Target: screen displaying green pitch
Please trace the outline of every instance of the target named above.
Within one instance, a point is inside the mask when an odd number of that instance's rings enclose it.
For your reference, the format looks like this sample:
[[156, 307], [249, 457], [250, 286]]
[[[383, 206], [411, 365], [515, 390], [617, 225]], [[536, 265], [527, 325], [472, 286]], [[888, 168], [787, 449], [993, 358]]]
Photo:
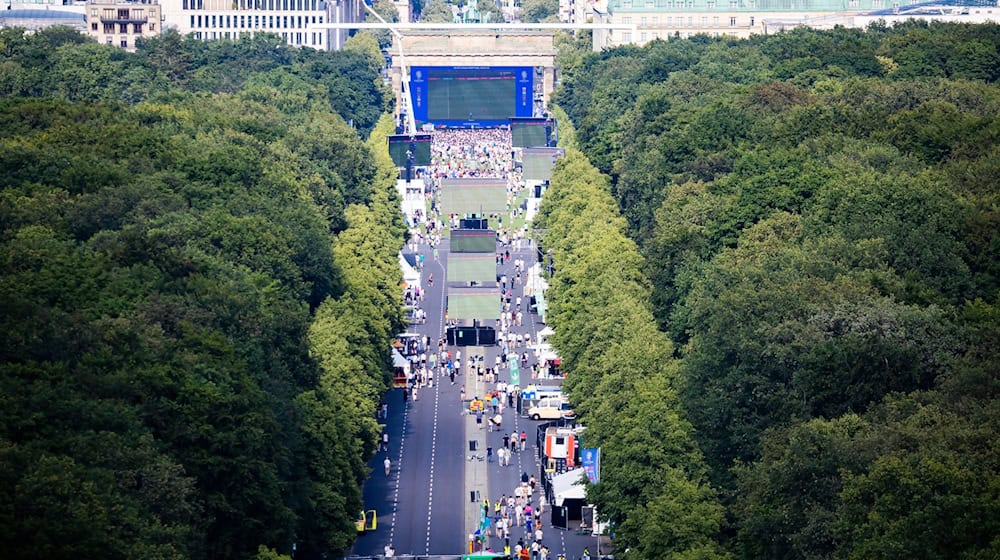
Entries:
[[412, 136], [408, 135], [392, 135], [388, 137], [389, 152], [394, 164], [398, 167], [405, 167], [407, 164], [407, 152], [411, 150], [414, 160], [412, 165], [419, 166], [429, 166], [431, 163], [431, 153], [432, 135], [428, 134], [417, 134]]
[[500, 120], [508, 118], [515, 113], [515, 74], [506, 74], [471, 76], [436, 76], [428, 80], [428, 91], [430, 102], [428, 109], [428, 118], [432, 121], [459, 121], [463, 120], [482, 121]]
[[543, 118], [511, 118], [510, 123], [513, 147], [542, 147], [547, 146], [552, 127], [552, 120]]

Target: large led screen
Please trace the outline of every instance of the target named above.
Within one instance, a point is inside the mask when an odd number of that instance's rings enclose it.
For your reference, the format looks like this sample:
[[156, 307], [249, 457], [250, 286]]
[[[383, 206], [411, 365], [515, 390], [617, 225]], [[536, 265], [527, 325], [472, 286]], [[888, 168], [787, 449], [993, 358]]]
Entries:
[[506, 124], [511, 117], [531, 117], [533, 106], [534, 71], [532, 67], [433, 67], [410, 67], [410, 90], [413, 106], [414, 118], [418, 124], [432, 123], [436, 126], [459, 127], [495, 126]]

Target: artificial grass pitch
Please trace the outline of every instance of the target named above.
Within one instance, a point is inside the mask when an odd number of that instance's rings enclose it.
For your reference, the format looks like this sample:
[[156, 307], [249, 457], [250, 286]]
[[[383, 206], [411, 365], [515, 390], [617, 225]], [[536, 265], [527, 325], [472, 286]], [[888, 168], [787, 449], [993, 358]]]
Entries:
[[473, 215], [482, 216], [506, 211], [506, 180], [501, 178], [444, 178], [441, 182], [442, 210], [445, 216], [455, 214], [461, 216]]
[[501, 306], [501, 296], [499, 290], [492, 288], [449, 288], [447, 298], [447, 318], [452, 319], [470, 320], [474, 319], [485, 320], [495, 320], [500, 318]]

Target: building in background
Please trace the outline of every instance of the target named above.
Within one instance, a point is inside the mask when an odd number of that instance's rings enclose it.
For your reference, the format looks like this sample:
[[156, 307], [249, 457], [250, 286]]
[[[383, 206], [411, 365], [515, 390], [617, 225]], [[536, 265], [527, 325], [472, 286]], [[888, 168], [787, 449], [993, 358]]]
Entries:
[[559, 18], [562, 23], [584, 23], [597, 21], [596, 13], [606, 13], [608, 0], [559, 0]]
[[33, 31], [55, 26], [67, 26], [82, 32], [86, 30], [86, 20], [83, 3], [74, 4], [68, 0], [23, 0], [11, 1], [7, 0], [0, 4], [0, 29], [18, 27]]
[[[700, 34], [745, 38], [755, 34], [769, 34], [802, 26], [818, 29], [831, 29], [836, 26], [862, 27], [879, 18], [891, 23], [905, 19], [932, 19], [973, 23], [999, 20], [998, 0], [953, 0], [922, 2], [914, 0], [608, 0], [606, 10], [593, 6], [593, 21], [637, 25], [636, 31], [595, 31], [595, 49], [627, 44], [644, 44], [650, 41], [675, 36], [685, 38]], [[578, 3], [586, 0], [571, 0]]]
[[320, 50], [337, 50], [343, 47], [349, 35], [349, 30], [327, 30], [311, 28], [310, 25], [342, 22], [351, 23], [363, 21], [363, 0], [162, 0], [165, 24], [183, 34], [191, 34], [196, 38], [204, 40], [235, 40], [242, 36], [265, 32], [279, 35], [291, 46], [308, 47]]
[[86, 17], [87, 33], [100, 43], [117, 46], [134, 52], [137, 39], [144, 37], [156, 37], [162, 32], [162, 15], [161, 7], [156, 0], [115, 1], [111, 0], [91, 0], [86, 3]]

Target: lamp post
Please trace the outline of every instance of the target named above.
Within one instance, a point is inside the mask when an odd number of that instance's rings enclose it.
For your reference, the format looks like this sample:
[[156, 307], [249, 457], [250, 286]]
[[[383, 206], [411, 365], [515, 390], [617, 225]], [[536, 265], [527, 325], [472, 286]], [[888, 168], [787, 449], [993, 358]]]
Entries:
[[416, 134], [416, 129], [410, 92], [410, 76], [403, 49], [403, 36], [397, 29], [389, 24], [381, 15], [365, 2], [361, 2], [366, 10], [374, 15], [382, 24], [386, 25], [396, 38], [399, 47], [400, 63], [402, 78], [401, 83], [404, 105], [406, 108], [406, 119], [407, 133], [411, 135]]

